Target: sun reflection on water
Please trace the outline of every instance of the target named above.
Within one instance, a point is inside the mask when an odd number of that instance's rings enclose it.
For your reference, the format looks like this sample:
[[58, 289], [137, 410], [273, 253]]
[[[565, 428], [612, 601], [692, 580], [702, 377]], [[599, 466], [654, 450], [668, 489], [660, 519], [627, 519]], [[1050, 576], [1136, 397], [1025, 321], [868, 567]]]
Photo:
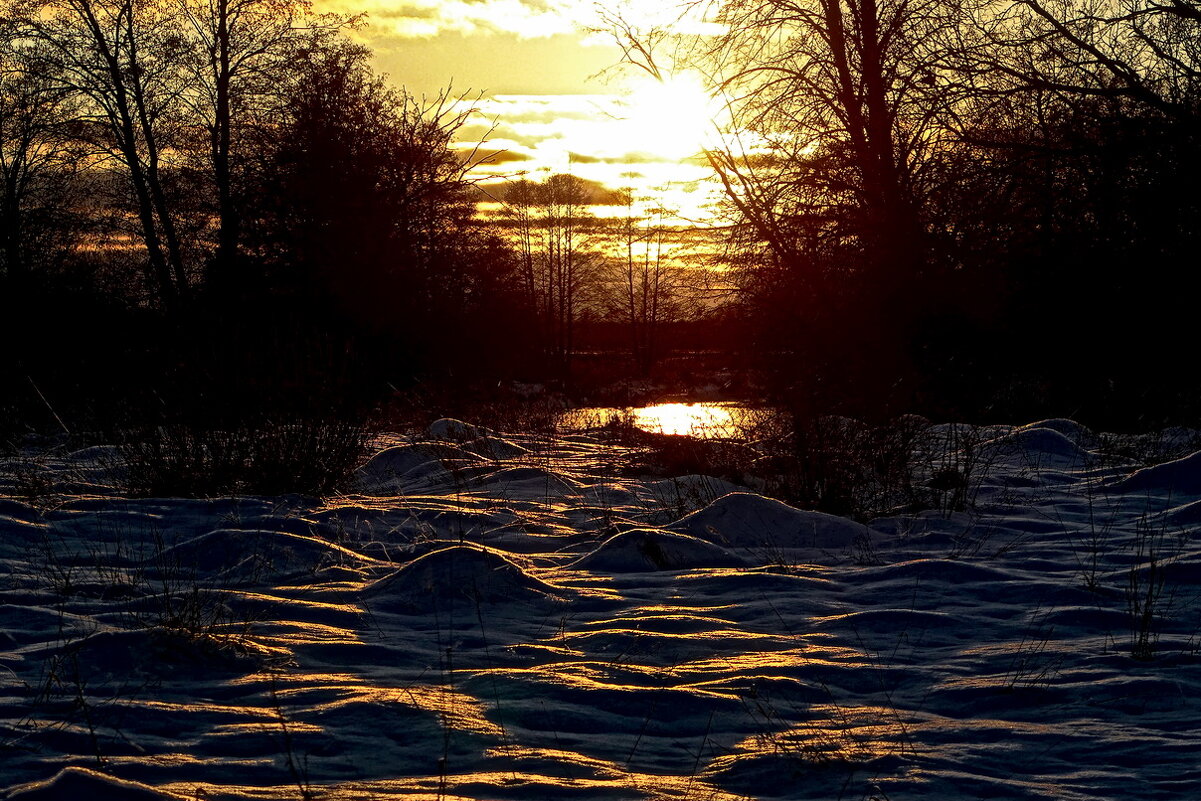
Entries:
[[560, 420], [560, 427], [566, 431], [579, 431], [628, 421], [635, 428], [651, 433], [680, 436], [691, 436], [704, 439], [736, 438], [763, 417], [762, 412], [734, 402], [702, 402], [698, 403], [663, 403], [628, 409], [605, 407], [575, 409], [566, 413]]
[[701, 404], [665, 403], [634, 410], [635, 425], [643, 430], [670, 435], [719, 436], [729, 436], [720, 432], [732, 432], [734, 421], [733, 414], [728, 406], [717, 404]]

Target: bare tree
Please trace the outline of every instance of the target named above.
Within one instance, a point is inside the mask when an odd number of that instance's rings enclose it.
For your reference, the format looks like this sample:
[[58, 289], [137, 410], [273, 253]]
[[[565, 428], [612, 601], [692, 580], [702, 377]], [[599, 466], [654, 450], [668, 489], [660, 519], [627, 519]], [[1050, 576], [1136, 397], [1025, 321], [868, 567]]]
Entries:
[[630, 60], [657, 77], [666, 70], [657, 57], [705, 74], [712, 90], [726, 100], [731, 119], [724, 146], [709, 150], [709, 157], [738, 216], [753, 229], [778, 263], [807, 262], [805, 239], [831, 238], [860, 248], [872, 269], [872, 281], [904, 281], [922, 266], [926, 244], [921, 201], [935, 172], [928, 168], [944, 144], [939, 118], [949, 99], [937, 83], [942, 34], [952, 21], [941, 0], [909, 0], [898, 4], [876, 0], [700, 0], [685, 4], [688, 11], [718, 23], [726, 32], [710, 39], [678, 37], [682, 44], [669, 54], [654, 53], [653, 46], [664, 41], [653, 32], [620, 27], [613, 29]]
[[758, 348], [778, 350], [783, 359], [830, 378], [821, 385], [861, 396], [891, 392], [911, 373], [910, 336], [944, 261], [937, 257], [928, 199], [955, 176], [945, 168], [955, 140], [945, 121], [959, 100], [942, 73], [945, 53], [958, 21], [953, 4], [942, 0], [696, 0], [684, 4], [686, 13], [716, 24], [717, 35], [659, 36], [627, 26], [612, 29], [629, 59], [654, 77], [684, 69], [702, 73], [712, 93], [725, 103], [724, 139], [706, 153], [725, 194], [732, 229], [728, 244], [740, 247], [732, 261], [759, 274], [743, 283], [768, 289], [756, 297], [770, 307], [773, 325]]
[[105, 149], [123, 168], [128, 179], [147, 256], [148, 278], [162, 307], [177, 309], [189, 295], [190, 285], [179, 228], [178, 210], [173, 202], [166, 175], [182, 123], [179, 76], [185, 43], [178, 34], [174, 10], [154, 1], [141, 0], [34, 2], [18, 35], [38, 43], [44, 69], [80, 100], [82, 120], [95, 131], [95, 144]]
[[241, 237], [241, 213], [237, 193], [239, 163], [238, 146], [243, 145], [241, 133], [251, 126], [265, 124], [261, 118], [266, 110], [275, 107], [283, 75], [288, 72], [296, 50], [310, 44], [315, 33], [335, 31], [355, 23], [355, 18], [312, 14], [310, 3], [291, 0], [177, 0], [182, 35], [189, 41], [188, 57], [184, 62], [188, 75], [183, 94], [193, 116], [206, 132], [208, 165], [215, 197], [217, 231], [215, 252], [209, 264], [209, 281], [218, 292], [229, 292], [238, 279], [236, 267]]
[[679, 267], [668, 262], [669, 238], [676, 233], [666, 222], [672, 213], [655, 197], [639, 197], [631, 186], [621, 190], [625, 213], [616, 221], [618, 243], [622, 251], [620, 268], [617, 276], [620, 289], [617, 293], [619, 315], [628, 330], [631, 354], [636, 368], [641, 374], [648, 375], [661, 354], [663, 328], [666, 324], [677, 321], [682, 315], [680, 305], [683, 289]]
[[[64, 218], [73, 201], [70, 196], [85, 153], [71, 135], [74, 106], [72, 97], [36, 67], [37, 59], [6, 34], [0, 44], [0, 272], [15, 280], [29, 276], [35, 262], [45, 261], [62, 248], [63, 241], [72, 237]], [[0, 34], [9, 26], [0, 21]]]
[[544, 257], [544, 294], [547, 300], [547, 316], [551, 322], [552, 352], [562, 365], [567, 366], [575, 349], [576, 326], [580, 313], [581, 291], [585, 283], [589, 257], [583, 250], [584, 224], [588, 194], [579, 178], [569, 174], [556, 174], [549, 177], [544, 185], [543, 209], [546, 239]]
[[958, 74], [971, 80], [978, 93], [999, 95], [1021, 92], [1042, 92], [1068, 96], [1129, 100], [1168, 117], [1193, 121], [1198, 113], [1198, 91], [1201, 87], [1201, 7], [1193, 0], [1016, 0], [1006, 5], [980, 2], [971, 7], [973, 30], [964, 47], [956, 51], [953, 66]]
[[586, 306], [586, 296], [595, 283], [597, 261], [592, 234], [595, 222], [588, 207], [593, 195], [586, 182], [571, 173], [555, 173], [540, 183], [520, 179], [509, 186], [505, 198], [510, 217], [509, 225], [515, 232], [520, 272], [532, 308], [536, 309], [547, 354], [563, 370], [568, 370], [576, 347], [577, 328]]
[[538, 184], [523, 178], [509, 184], [505, 189], [504, 202], [515, 237], [523, 290], [532, 307], [536, 308], [539, 295], [538, 288], [538, 272], [536, 266], [538, 242], [539, 235], [537, 230], [536, 209], [539, 204], [538, 195]]
[[267, 0], [28, 0], [17, 38], [38, 43], [42, 71], [77, 100], [82, 128], [126, 173], [147, 260], [148, 277], [161, 307], [177, 308], [189, 297], [198, 268], [197, 262], [214, 243], [208, 278], [228, 291], [233, 280], [241, 236], [240, 182], [248, 142], [245, 131], [275, 124], [265, 118], [279, 109], [278, 94], [296, 54], [316, 31], [333, 32], [353, 22], [352, 18], [312, 15], [307, 2]]
[[287, 84], [279, 89], [284, 101], [263, 150], [263, 193], [246, 221], [253, 247], [272, 263], [282, 284], [315, 279], [318, 287], [330, 285], [349, 302], [384, 319], [408, 312], [424, 320], [463, 290], [455, 272], [461, 267], [455, 251], [473, 226], [472, 188], [465, 177], [472, 164], [463, 161], [449, 145], [472, 109], [446, 93], [421, 101], [390, 87], [369, 69], [367, 51], [339, 37], [314, 34], [312, 45], [299, 51]]

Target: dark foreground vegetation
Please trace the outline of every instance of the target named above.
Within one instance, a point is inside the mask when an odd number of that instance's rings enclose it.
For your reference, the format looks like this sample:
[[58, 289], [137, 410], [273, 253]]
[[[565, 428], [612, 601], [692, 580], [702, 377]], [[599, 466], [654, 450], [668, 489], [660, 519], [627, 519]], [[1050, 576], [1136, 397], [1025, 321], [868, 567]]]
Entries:
[[[105, 431], [169, 430], [193, 438], [320, 418], [358, 426], [368, 413], [416, 386], [493, 387], [504, 378], [579, 387], [590, 373], [581, 351], [621, 352], [626, 375], [656, 378], [673, 352], [701, 349], [759, 377], [733, 391], [762, 394], [807, 422], [833, 412], [882, 421], [906, 412], [978, 420], [1071, 415], [1097, 426], [1129, 427], [1196, 419], [1199, 380], [1179, 354], [1192, 339], [1193, 300], [1180, 287], [1197, 254], [1201, 66], [1196, 46], [1201, 14], [1196, 3], [1013, 3], [733, 2], [716, 12], [730, 33], [697, 42], [612, 21], [634, 64], [657, 74], [669, 63], [697, 68], [731, 96], [732, 129], [756, 134], [757, 148], [708, 152], [729, 199], [716, 259], [731, 270], [718, 288], [666, 265], [649, 239], [683, 235], [636, 218], [634, 198], [563, 175], [507, 187], [505, 213], [486, 223], [474, 214], [479, 192], [466, 178], [474, 157], [451, 145], [471, 105], [459, 97], [412, 98], [371, 71], [367, 52], [344, 36], [357, 20], [311, 14], [302, 6], [255, 0], [214, 4], [3, 0], [0, 20], [0, 442], [30, 430]], [[628, 206], [620, 223], [604, 225], [586, 212], [596, 202]]]

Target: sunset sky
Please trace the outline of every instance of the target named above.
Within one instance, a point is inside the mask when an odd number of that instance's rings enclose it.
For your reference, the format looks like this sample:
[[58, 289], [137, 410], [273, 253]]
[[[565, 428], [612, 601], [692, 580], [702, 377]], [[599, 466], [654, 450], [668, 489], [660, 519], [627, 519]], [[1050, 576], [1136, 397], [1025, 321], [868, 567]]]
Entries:
[[[601, 24], [593, 2], [564, 0], [326, 0], [322, 8], [367, 13], [366, 26], [357, 34], [375, 51], [377, 67], [416, 96], [432, 96], [449, 88], [455, 95], [468, 94], [479, 112], [460, 133], [461, 146], [496, 155], [475, 176], [496, 187], [519, 176], [539, 180], [554, 172], [569, 172], [612, 189], [631, 186], [637, 194], [676, 210], [685, 220], [703, 220], [716, 190], [700, 150], [712, 133], [717, 110], [694, 75], [678, 74], [664, 85], [619, 64], [621, 54], [608, 35], [594, 31]], [[624, 0], [621, 13], [639, 25], [668, 22], [676, 17], [675, 4], [652, 0]]]

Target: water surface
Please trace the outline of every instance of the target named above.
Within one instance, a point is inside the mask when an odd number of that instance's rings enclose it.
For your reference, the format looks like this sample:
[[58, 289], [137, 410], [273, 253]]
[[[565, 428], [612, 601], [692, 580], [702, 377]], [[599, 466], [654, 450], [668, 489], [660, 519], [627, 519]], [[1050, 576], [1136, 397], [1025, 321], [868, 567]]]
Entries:
[[705, 439], [744, 438], [750, 429], [760, 424], [771, 414], [770, 410], [750, 407], [742, 403], [728, 402], [665, 403], [630, 408], [608, 407], [589, 407], [574, 409], [565, 413], [560, 419], [559, 428], [566, 432], [577, 432], [619, 423], [627, 419], [635, 428], [652, 433], [672, 435], [688, 435]]

